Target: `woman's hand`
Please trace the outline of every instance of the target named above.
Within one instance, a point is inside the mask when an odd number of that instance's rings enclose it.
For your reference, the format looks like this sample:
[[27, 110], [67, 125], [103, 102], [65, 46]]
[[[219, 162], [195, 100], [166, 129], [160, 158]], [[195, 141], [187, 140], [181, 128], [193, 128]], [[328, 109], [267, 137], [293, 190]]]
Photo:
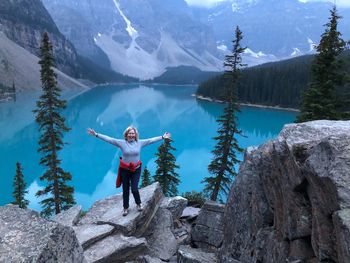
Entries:
[[94, 129], [88, 128], [87, 131], [88, 134], [92, 136], [96, 136], [97, 134], [98, 133], [93, 130]]
[[170, 133], [166, 132], [165, 132], [163, 136], [162, 135], [163, 139], [170, 139], [171, 135]]

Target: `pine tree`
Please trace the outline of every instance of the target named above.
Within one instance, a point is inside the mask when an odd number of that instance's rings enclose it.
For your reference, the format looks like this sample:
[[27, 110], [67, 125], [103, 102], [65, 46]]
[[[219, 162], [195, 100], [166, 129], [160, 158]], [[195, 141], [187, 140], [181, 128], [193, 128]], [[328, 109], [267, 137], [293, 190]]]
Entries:
[[14, 81], [13, 82], [13, 83], [11, 91], [14, 101], [15, 103], [16, 101], [16, 89]]
[[179, 175], [174, 171], [180, 167], [176, 163], [176, 159], [171, 152], [177, 150], [171, 145], [172, 141], [171, 139], [165, 139], [163, 143], [159, 146], [158, 151], [156, 154], [157, 158], [156, 162], [157, 166], [156, 173], [155, 171], [154, 181], [158, 181], [163, 191], [164, 195], [169, 197], [178, 195], [177, 187], [180, 182]]
[[26, 186], [24, 179], [23, 172], [23, 170], [20, 163], [18, 161], [16, 164], [16, 174], [14, 178], [13, 187], [14, 187], [13, 196], [15, 200], [15, 201], [11, 203], [17, 205], [21, 208], [27, 208], [29, 201], [25, 199], [25, 195], [28, 191], [25, 190]]
[[216, 201], [218, 197], [222, 200], [223, 195], [227, 195], [233, 179], [236, 174], [233, 166], [239, 162], [236, 156], [236, 152], [241, 152], [243, 151], [239, 146], [235, 135], [242, 135], [242, 132], [238, 129], [236, 113], [239, 111], [239, 107], [237, 103], [237, 92], [238, 80], [240, 76], [240, 68], [244, 67], [241, 56], [245, 49], [240, 44], [243, 37], [238, 25], [235, 31], [235, 38], [233, 41], [233, 49], [232, 54], [226, 56], [224, 64], [225, 68], [225, 76], [226, 82], [224, 95], [222, 98], [226, 103], [223, 115], [218, 118], [217, 122], [219, 126], [218, 131], [218, 135], [213, 139], [217, 142], [213, 152], [213, 158], [208, 167], [208, 172], [213, 175], [203, 179], [202, 183], [205, 183], [204, 192], [211, 200]]
[[142, 188], [147, 186], [151, 184], [150, 172], [149, 171], [147, 168], [148, 167], [145, 167], [142, 175], [142, 179], [141, 186]]
[[335, 5], [332, 10], [330, 10], [331, 15], [327, 24], [325, 32], [321, 35], [321, 40], [317, 48], [318, 53], [312, 65], [312, 79], [308, 86], [307, 90], [303, 93], [300, 113], [297, 119], [297, 122], [303, 122], [312, 120], [327, 119], [332, 119], [336, 120], [344, 117], [342, 110], [344, 106], [342, 100], [337, 93], [337, 89], [345, 85], [346, 78], [343, 68], [344, 63], [339, 57], [346, 47], [346, 42], [341, 38], [341, 34], [337, 29], [338, 21], [341, 17], [337, 13]]
[[41, 69], [42, 94], [37, 102], [37, 107], [34, 111], [36, 114], [36, 121], [39, 125], [39, 130], [41, 134], [39, 141], [39, 150], [43, 155], [40, 160], [40, 164], [48, 168], [39, 179], [47, 181], [47, 185], [44, 189], [37, 192], [35, 196], [42, 196], [45, 198], [41, 202], [43, 209], [41, 214], [48, 217], [54, 213], [57, 214], [75, 204], [73, 196], [74, 191], [73, 187], [67, 185], [67, 181], [70, 181], [72, 178], [71, 174], [65, 171], [60, 167], [61, 161], [58, 157], [58, 153], [63, 147], [64, 143], [62, 139], [64, 133], [70, 129], [65, 125], [65, 118], [61, 116], [60, 111], [66, 108], [66, 101], [60, 99], [60, 93], [61, 91], [57, 85], [57, 77], [53, 70], [54, 62], [52, 47], [47, 33], [44, 33], [41, 46], [41, 58], [39, 62]]

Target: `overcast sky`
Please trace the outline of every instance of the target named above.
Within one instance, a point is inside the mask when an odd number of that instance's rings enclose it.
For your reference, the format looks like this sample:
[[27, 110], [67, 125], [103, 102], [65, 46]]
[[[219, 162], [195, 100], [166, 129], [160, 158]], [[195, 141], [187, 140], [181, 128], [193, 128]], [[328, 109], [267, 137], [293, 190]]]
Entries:
[[[185, 0], [189, 5], [204, 6], [209, 7], [215, 5], [215, 3], [220, 2], [227, 1], [231, 1], [229, 0]], [[342, 7], [349, 7], [350, 9], [350, 0], [336, 0], [337, 6]], [[298, 0], [301, 2], [322, 2], [334, 2], [334, 0]]]

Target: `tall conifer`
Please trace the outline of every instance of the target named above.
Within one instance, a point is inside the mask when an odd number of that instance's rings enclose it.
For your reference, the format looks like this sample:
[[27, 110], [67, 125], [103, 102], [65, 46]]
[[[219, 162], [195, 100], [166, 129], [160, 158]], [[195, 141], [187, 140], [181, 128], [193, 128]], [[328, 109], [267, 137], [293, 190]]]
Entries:
[[237, 87], [240, 74], [240, 69], [245, 66], [242, 62], [242, 54], [246, 48], [241, 47], [242, 33], [237, 25], [235, 32], [235, 38], [233, 41], [233, 50], [231, 54], [226, 56], [224, 64], [225, 68], [225, 76], [226, 82], [225, 91], [222, 98], [226, 103], [223, 115], [218, 118], [217, 122], [219, 126], [218, 131], [218, 135], [213, 139], [217, 142], [213, 152], [213, 158], [208, 167], [208, 172], [213, 175], [205, 178], [201, 181], [205, 183], [204, 192], [211, 200], [215, 201], [223, 195], [227, 195], [233, 178], [236, 174], [234, 167], [239, 161], [236, 156], [236, 152], [242, 152], [243, 150], [239, 147], [237, 139], [234, 137], [237, 135], [243, 135], [237, 126], [237, 119], [236, 114], [239, 110], [239, 107], [237, 103]]
[[155, 171], [154, 181], [158, 181], [163, 191], [164, 195], [170, 197], [178, 195], [178, 191], [177, 187], [180, 182], [179, 176], [174, 169], [178, 169], [180, 167], [176, 163], [176, 159], [171, 152], [177, 150], [171, 145], [172, 141], [171, 139], [165, 139], [163, 143], [159, 146], [158, 151], [156, 154], [157, 158], [156, 162], [157, 166], [156, 173]]
[[297, 122], [303, 122], [312, 120], [327, 119], [331, 119], [335, 120], [344, 118], [345, 114], [342, 110], [344, 109], [343, 100], [337, 93], [337, 90], [345, 85], [346, 79], [346, 75], [343, 68], [344, 62], [340, 59], [340, 55], [344, 50], [346, 46], [346, 42], [341, 37], [341, 33], [337, 30], [338, 21], [341, 17], [337, 14], [336, 6], [334, 6], [332, 10], [330, 10], [331, 15], [328, 22], [324, 33], [322, 34], [320, 43], [317, 47], [318, 54], [316, 56], [312, 66], [312, 79], [308, 86], [307, 90], [303, 93], [300, 113], [297, 119]]
[[151, 184], [151, 178], [149, 170], [148, 171], [147, 167], [145, 167], [143, 172], [142, 177], [141, 187], [143, 188]]
[[44, 33], [41, 46], [41, 55], [39, 63], [41, 67], [40, 71], [42, 86], [42, 94], [37, 102], [37, 107], [34, 111], [36, 114], [36, 121], [39, 125], [39, 130], [41, 134], [39, 141], [39, 150], [43, 155], [40, 160], [40, 164], [47, 168], [40, 180], [46, 180], [46, 187], [35, 194], [38, 196], [43, 196], [44, 198], [41, 202], [43, 209], [41, 213], [44, 216], [49, 216], [54, 213], [57, 214], [75, 204], [73, 196], [74, 191], [73, 187], [66, 185], [72, 178], [71, 174], [65, 171], [60, 167], [61, 161], [58, 157], [58, 153], [63, 147], [64, 143], [62, 139], [64, 133], [70, 129], [65, 125], [65, 119], [60, 113], [66, 106], [66, 101], [59, 98], [61, 91], [57, 84], [57, 77], [53, 70], [54, 62], [52, 47], [47, 33]]
[[13, 192], [13, 196], [15, 200], [15, 201], [11, 203], [17, 205], [21, 208], [27, 208], [29, 201], [25, 199], [25, 195], [28, 191], [25, 190], [26, 186], [24, 179], [23, 172], [23, 170], [20, 163], [18, 161], [16, 164], [16, 174], [14, 178], [13, 186], [14, 188]]

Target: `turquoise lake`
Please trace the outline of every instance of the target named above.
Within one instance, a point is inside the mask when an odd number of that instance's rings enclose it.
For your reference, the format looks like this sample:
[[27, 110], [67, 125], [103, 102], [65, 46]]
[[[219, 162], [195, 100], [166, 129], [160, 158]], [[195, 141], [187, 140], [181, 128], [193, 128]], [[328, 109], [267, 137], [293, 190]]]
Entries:
[[[212, 156], [211, 151], [215, 143], [212, 138], [216, 135], [217, 125], [215, 119], [222, 113], [224, 105], [206, 101], [201, 101], [191, 96], [196, 90], [195, 86], [150, 85], [131, 84], [125, 85], [101, 86], [94, 88], [75, 97], [68, 102], [68, 106], [64, 113], [68, 125], [71, 129], [65, 136], [64, 140], [67, 144], [60, 154], [63, 168], [71, 173], [73, 177], [71, 184], [75, 187], [75, 201], [87, 209], [97, 200], [122, 191], [115, 188], [115, 178], [120, 152], [117, 148], [96, 138], [87, 135], [85, 130], [89, 127], [94, 128], [97, 132], [117, 138], [122, 138], [122, 133], [127, 126], [134, 125], [139, 129], [140, 138], [147, 138], [161, 135], [166, 131], [170, 132], [174, 141], [173, 145], [177, 150], [173, 152], [177, 159], [177, 163], [180, 167], [178, 171], [181, 181], [179, 188], [179, 194], [193, 190], [199, 191], [203, 188], [201, 180], [208, 175], [207, 168]], [[19, 93], [16, 102], [0, 103], [0, 177], [1, 181], [0, 200], [0, 206], [12, 201], [12, 187], [17, 161], [22, 164], [28, 192], [26, 197], [30, 202], [29, 209], [40, 210], [39, 200], [34, 194], [45, 184], [38, 179], [44, 168], [38, 165], [40, 156], [37, 152], [39, 135], [32, 111], [35, 106], [35, 100], [38, 94], [28, 93]], [[238, 116], [240, 128], [246, 137], [237, 137], [241, 147], [256, 146], [265, 142], [277, 136], [284, 124], [293, 122], [296, 116], [295, 112], [243, 106]], [[160, 143], [158, 142], [143, 149], [141, 155], [143, 166], [147, 166], [153, 176], [155, 168], [155, 153]]]

